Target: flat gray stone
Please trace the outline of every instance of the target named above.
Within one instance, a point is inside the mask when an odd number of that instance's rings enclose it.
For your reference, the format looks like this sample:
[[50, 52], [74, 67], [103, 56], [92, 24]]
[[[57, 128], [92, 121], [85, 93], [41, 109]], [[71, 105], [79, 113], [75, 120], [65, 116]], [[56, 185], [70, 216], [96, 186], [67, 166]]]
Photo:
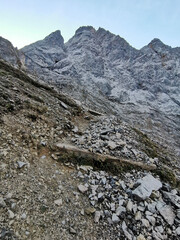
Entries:
[[89, 215], [93, 214], [96, 210], [95, 208], [89, 207], [90, 208], [86, 208], [85, 211], [86, 214]]
[[169, 225], [173, 225], [175, 219], [175, 215], [171, 206], [167, 205], [164, 202], [160, 202], [160, 200], [156, 206], [157, 209], [161, 215]]
[[94, 222], [97, 223], [99, 222], [101, 216], [101, 212], [100, 211], [96, 211], [95, 214], [94, 218]]
[[0, 207], [6, 207], [6, 204], [3, 198], [1, 196], [0, 198]]
[[27, 163], [21, 161], [17, 161], [18, 167], [19, 168], [20, 168], [24, 167]]
[[62, 205], [62, 199], [58, 199], [53, 202], [58, 206]]
[[119, 206], [116, 210], [116, 215], [119, 216], [123, 213], [126, 213], [126, 208], [122, 206]]
[[166, 198], [178, 208], [180, 208], [180, 197], [177, 195], [169, 192], [163, 191], [163, 196]]
[[78, 188], [80, 192], [84, 193], [89, 189], [87, 187], [81, 184], [77, 186], [79, 187]]
[[68, 109], [68, 107], [64, 102], [60, 101], [60, 105], [65, 109]]
[[11, 219], [13, 219], [15, 215], [11, 210], [8, 210], [10, 220]]
[[146, 239], [141, 233], [137, 238], [137, 240], [146, 240]]
[[142, 225], [146, 227], [147, 228], [149, 228], [150, 225], [148, 220], [146, 219], [142, 219], [141, 222], [142, 220]]
[[180, 209], [177, 209], [177, 216], [180, 220]]
[[88, 171], [93, 169], [93, 167], [88, 165], [82, 165], [79, 167], [80, 170], [84, 170], [82, 171], [88, 172]]
[[109, 141], [108, 144], [109, 149], [114, 150], [117, 146], [115, 142], [111, 141]]
[[71, 228], [70, 226], [69, 232], [72, 234], [76, 234], [75, 228], [74, 230], [72, 227]]
[[110, 205], [111, 207], [111, 211], [115, 211], [115, 203], [111, 203]]
[[156, 222], [156, 221], [155, 217], [151, 216], [147, 215], [149, 216], [146, 216], [146, 217], [150, 223], [154, 226]]
[[120, 220], [118, 216], [117, 215], [113, 213], [112, 218], [112, 222], [114, 223], [118, 223]]
[[102, 193], [98, 193], [98, 199], [99, 199], [103, 198], [104, 194], [105, 193], [100, 192]]
[[180, 233], [180, 227], [178, 227], [175, 232], [176, 232], [176, 233], [179, 237]]
[[144, 200], [150, 196], [153, 190], [157, 191], [158, 190], [162, 187], [162, 184], [158, 179], [154, 178], [150, 173], [143, 178], [138, 180], [138, 181], [134, 184], [139, 186], [134, 190], [133, 189], [132, 193], [136, 198], [140, 200]]
[[133, 204], [131, 200], [128, 200], [127, 206], [126, 207], [127, 211], [131, 212], [133, 208]]
[[25, 217], [27, 217], [25, 213], [24, 212], [21, 216], [21, 220], [22, 218], [23, 220], [27, 218]]
[[135, 220], [137, 221], [141, 220], [142, 216], [141, 212], [139, 210], [135, 215]]
[[148, 207], [147, 205], [149, 211], [154, 214], [155, 212], [156, 214], [156, 208], [157, 202], [153, 202], [149, 204], [148, 203]]

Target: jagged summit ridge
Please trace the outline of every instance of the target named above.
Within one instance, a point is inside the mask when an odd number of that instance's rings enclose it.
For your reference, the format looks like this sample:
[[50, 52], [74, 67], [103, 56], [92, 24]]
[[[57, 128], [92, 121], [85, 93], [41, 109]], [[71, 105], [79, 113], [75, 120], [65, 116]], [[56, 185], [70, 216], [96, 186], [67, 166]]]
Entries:
[[24, 47], [23, 49], [29, 49], [31, 47], [37, 47], [35, 48], [45, 47], [47, 46], [52, 48], [52, 47], [56, 48], [54, 47], [63, 47], [64, 45], [64, 39], [61, 34], [61, 31], [59, 30], [57, 30], [53, 32], [47, 36], [42, 40], [40, 40], [36, 42]]
[[32, 72], [37, 73], [37, 68], [46, 67], [50, 67], [57, 62], [64, 58], [65, 53], [64, 50], [64, 40], [59, 29], [46, 37], [42, 40], [36, 42], [24, 47], [21, 51], [21, 53], [25, 55], [25, 65], [30, 67]]
[[63, 47], [64, 43], [64, 40], [61, 34], [61, 31], [60, 30], [56, 30], [56, 31], [52, 33], [46, 37], [45, 36], [44, 41], [48, 43], [49, 45], [56, 46], [56, 45], [60, 47]]
[[12, 43], [8, 40], [3, 38], [3, 37], [0, 36], [0, 59], [3, 59], [15, 66], [19, 66], [21, 65], [19, 53], [17, 49], [13, 47]]
[[83, 27], [79, 27], [75, 32], [75, 35], [85, 32], [90, 32], [95, 33], [96, 31], [94, 27], [90, 26], [81, 26]]
[[159, 38], [155, 38], [148, 44], [157, 45], [165, 45]]

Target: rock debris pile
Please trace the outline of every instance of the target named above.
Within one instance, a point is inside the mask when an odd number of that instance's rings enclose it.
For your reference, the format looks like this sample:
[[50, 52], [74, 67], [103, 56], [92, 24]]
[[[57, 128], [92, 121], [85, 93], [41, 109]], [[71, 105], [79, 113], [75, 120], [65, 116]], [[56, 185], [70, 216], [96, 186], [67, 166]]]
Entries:
[[[180, 195], [179, 191], [160, 181], [158, 176], [152, 175], [148, 172], [140, 169], [127, 172], [116, 172], [115, 176], [98, 168], [98, 170], [89, 166], [81, 166], [72, 164], [75, 157], [70, 151], [64, 156], [67, 161], [63, 161], [62, 152], [57, 147], [58, 143], [72, 145], [71, 139], [78, 147], [88, 149], [92, 152], [127, 158], [145, 163], [159, 164], [157, 157], [150, 157], [147, 152], [148, 146], [140, 141], [138, 133], [127, 125], [110, 116], [94, 116], [82, 109], [72, 100], [48, 87], [37, 82], [18, 70], [0, 61], [0, 200], [0, 240], [22, 240], [26, 239], [39, 240], [98, 240], [113, 240], [126, 239], [131, 240], [180, 239]], [[90, 156], [94, 154], [78, 149]], [[146, 143], [150, 143], [146, 137]]]
[[158, 164], [158, 158], [152, 158], [147, 155], [142, 149], [142, 143], [138, 139], [137, 133], [132, 129], [125, 123], [120, 121], [115, 117], [103, 117], [99, 118], [99, 122], [91, 121], [89, 128], [83, 133], [83, 137], [76, 134], [72, 140], [78, 147], [87, 149], [92, 152], [111, 155], [117, 157], [123, 157], [137, 161], [142, 161], [148, 164]]
[[180, 196], [178, 191], [172, 188], [167, 184], [162, 184], [159, 179], [146, 172], [140, 172], [134, 171], [130, 173], [126, 173], [123, 178], [118, 178], [120, 177], [110, 175], [106, 172], [102, 171], [93, 171], [87, 168], [85, 174], [81, 169], [78, 173], [78, 177], [84, 181], [84, 185], [77, 186], [80, 192], [87, 195], [90, 201], [91, 207], [85, 210], [86, 214], [94, 214], [94, 222], [105, 227], [107, 231], [112, 232], [108, 235], [113, 236], [111, 239], [117, 239], [140, 240], [149, 239], [147, 240], [156, 239], [178, 239], [180, 236], [180, 226], [179, 228], [180, 220]]

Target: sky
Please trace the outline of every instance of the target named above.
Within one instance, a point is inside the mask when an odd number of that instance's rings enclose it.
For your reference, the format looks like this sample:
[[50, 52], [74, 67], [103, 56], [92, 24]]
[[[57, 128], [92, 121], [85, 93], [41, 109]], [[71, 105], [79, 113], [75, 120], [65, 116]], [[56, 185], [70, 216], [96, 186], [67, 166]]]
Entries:
[[158, 38], [166, 44], [175, 47], [180, 46], [180, 0], [25, 0], [0, 0], [0, 36], [4, 37], [12, 42], [14, 46], [19, 48], [42, 39], [55, 30], [60, 30], [63, 37], [66, 42], [72, 37], [77, 29], [81, 26], [92, 26], [96, 29], [101, 27], [117, 35], [119, 35], [128, 41], [130, 45], [138, 49], [148, 44], [153, 38]]

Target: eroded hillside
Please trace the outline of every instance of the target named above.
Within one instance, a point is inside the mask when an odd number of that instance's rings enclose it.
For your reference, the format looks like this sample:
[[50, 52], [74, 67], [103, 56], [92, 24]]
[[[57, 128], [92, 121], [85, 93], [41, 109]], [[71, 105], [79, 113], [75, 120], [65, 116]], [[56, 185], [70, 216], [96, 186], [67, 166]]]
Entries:
[[0, 239], [88, 239], [177, 239], [180, 233], [179, 224], [180, 220], [179, 211], [180, 207], [179, 202], [180, 197], [178, 187], [179, 182], [178, 178], [179, 170], [173, 166], [175, 162], [170, 154], [171, 162], [167, 157], [167, 152], [145, 135], [117, 118], [104, 115], [89, 109], [85, 109], [78, 105], [75, 101], [51, 87], [43, 84], [0, 60]]

